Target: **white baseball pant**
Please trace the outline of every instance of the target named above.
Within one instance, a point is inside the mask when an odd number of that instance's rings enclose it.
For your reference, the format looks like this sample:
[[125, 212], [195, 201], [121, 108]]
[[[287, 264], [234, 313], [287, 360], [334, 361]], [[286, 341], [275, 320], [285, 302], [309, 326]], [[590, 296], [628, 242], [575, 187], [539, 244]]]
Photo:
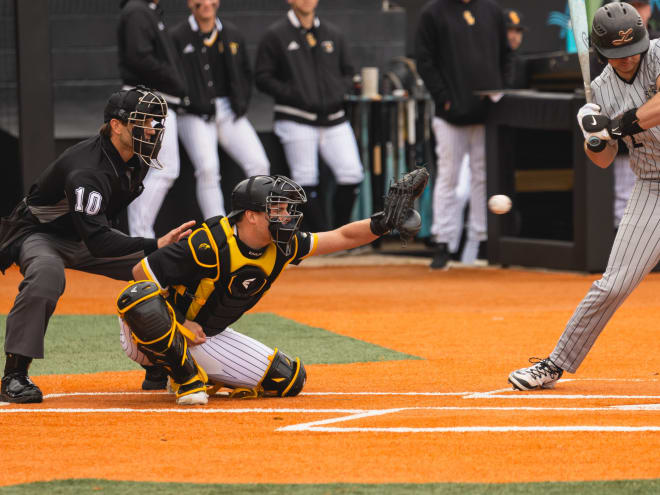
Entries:
[[319, 182], [318, 157], [319, 152], [332, 172], [338, 185], [346, 185], [362, 183], [363, 177], [363, 170], [355, 137], [352, 129], [348, 122], [343, 123], [328, 127], [319, 127], [286, 120], [277, 120], [274, 124], [274, 131], [282, 143], [285, 154], [291, 173], [291, 178], [301, 186], [316, 186]]
[[433, 198], [433, 220], [431, 232], [436, 242], [448, 243], [456, 238], [458, 227], [456, 221], [460, 202], [456, 194], [456, 189], [464, 156], [469, 154], [470, 182], [470, 213], [467, 240], [478, 242], [487, 239], [486, 222], [486, 181], [485, 158], [485, 127], [481, 124], [462, 126], [455, 126], [435, 116], [433, 122], [433, 129], [436, 140], [437, 172]]
[[178, 116], [178, 134], [195, 170], [197, 199], [204, 218], [225, 214], [224, 200], [220, 184], [220, 166], [217, 148], [218, 142], [231, 157], [243, 170], [247, 177], [254, 175], [268, 175], [270, 167], [268, 159], [259, 137], [251, 124], [245, 116], [237, 119], [230, 106], [229, 97], [215, 99], [216, 115], [214, 120], [207, 121], [197, 115], [185, 114]]
[[[265, 374], [270, 362], [269, 357], [274, 355], [275, 350], [250, 337], [235, 331], [229, 327], [220, 333], [207, 339], [204, 343], [194, 346], [189, 346], [191, 354], [195, 360], [206, 372], [211, 381], [233, 387], [240, 387], [253, 388], [257, 386]], [[120, 341], [122, 348], [128, 357], [140, 365], [152, 365], [148, 358], [138, 349], [130, 334], [130, 329], [124, 321], [120, 319]]]

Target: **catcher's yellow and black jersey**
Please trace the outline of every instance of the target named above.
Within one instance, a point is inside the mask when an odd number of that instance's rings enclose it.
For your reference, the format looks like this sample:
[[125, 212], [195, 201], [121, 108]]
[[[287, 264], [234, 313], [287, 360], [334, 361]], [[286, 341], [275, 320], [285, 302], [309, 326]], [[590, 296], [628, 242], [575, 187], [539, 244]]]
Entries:
[[240, 240], [226, 217], [216, 217], [206, 221], [186, 239], [156, 251], [141, 262], [146, 274], [163, 288], [169, 287], [169, 299], [179, 316], [200, 323], [208, 337], [219, 333], [256, 304], [289, 263], [297, 264], [314, 252], [317, 244], [317, 234], [298, 232], [293, 241], [293, 250], [291, 256], [285, 256], [272, 242], [259, 251], [249, 247]]

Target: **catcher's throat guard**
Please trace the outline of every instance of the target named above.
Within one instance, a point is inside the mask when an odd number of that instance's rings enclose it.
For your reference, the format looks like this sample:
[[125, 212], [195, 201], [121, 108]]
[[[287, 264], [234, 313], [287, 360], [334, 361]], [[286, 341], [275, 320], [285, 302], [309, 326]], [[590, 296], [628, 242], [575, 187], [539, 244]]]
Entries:
[[139, 281], [130, 283], [120, 294], [117, 301], [118, 313], [130, 328], [131, 336], [136, 343], [139, 350], [145, 354], [153, 364], [162, 366], [179, 386], [177, 392], [177, 397], [205, 390], [206, 374], [191, 356], [184, 333], [192, 336], [189, 331], [177, 323], [174, 311], [167, 301], [163, 298], [157, 285], [150, 281]]

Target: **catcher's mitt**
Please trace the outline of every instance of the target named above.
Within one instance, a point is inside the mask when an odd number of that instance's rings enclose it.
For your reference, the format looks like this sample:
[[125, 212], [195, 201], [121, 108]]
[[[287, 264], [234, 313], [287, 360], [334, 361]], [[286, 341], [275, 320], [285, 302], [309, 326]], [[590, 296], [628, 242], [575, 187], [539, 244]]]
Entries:
[[397, 230], [404, 244], [418, 233], [421, 227], [421, 218], [418, 212], [413, 209], [414, 200], [421, 195], [429, 179], [429, 174], [425, 167], [420, 167], [402, 176], [399, 180], [392, 183], [385, 198], [383, 211], [371, 215], [371, 230], [376, 235], [382, 235], [392, 230]]

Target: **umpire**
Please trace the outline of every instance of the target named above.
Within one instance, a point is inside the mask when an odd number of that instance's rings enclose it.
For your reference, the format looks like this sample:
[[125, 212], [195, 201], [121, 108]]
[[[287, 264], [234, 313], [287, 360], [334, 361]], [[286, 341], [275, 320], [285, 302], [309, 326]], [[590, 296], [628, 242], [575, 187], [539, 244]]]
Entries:
[[17, 263], [24, 277], [13, 306], [7, 318], [5, 341], [6, 362], [0, 389], [0, 400], [18, 403], [34, 403], [43, 401], [42, 392], [28, 377], [28, 368], [33, 358], [44, 358], [44, 340], [48, 322], [65, 287], [65, 267], [122, 280], [130, 280], [132, 266], [146, 255], [187, 235], [194, 222], [187, 222], [159, 239], [129, 237], [112, 228], [114, 218], [143, 191], [142, 181], [159, 152], [164, 130], [162, 123], [167, 113], [167, 105], [162, 97], [144, 88], [113, 93], [104, 110], [104, 123], [97, 135], [67, 149], [39, 176], [27, 195], [15, 208], [10, 217], [3, 218], [0, 227], [0, 269], [4, 272], [13, 262]]

